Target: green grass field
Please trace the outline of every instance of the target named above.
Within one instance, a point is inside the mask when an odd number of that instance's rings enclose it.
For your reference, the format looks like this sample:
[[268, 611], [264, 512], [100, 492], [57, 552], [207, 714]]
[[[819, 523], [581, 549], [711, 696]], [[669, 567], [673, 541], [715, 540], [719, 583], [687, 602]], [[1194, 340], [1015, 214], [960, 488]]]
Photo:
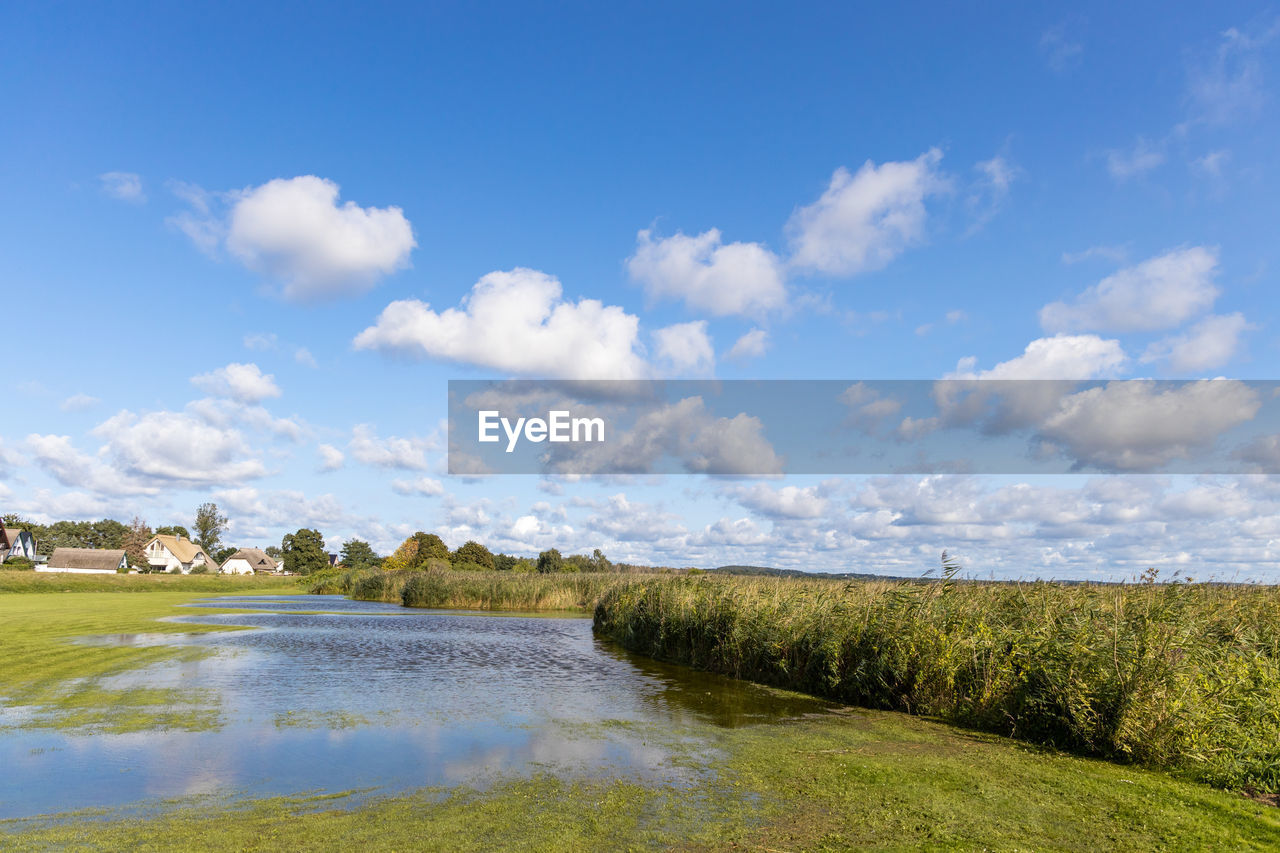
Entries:
[[[734, 729], [707, 728], [698, 748], [654, 735], [704, 773], [688, 787], [566, 780], [548, 776], [501, 780], [487, 790], [433, 790], [376, 798], [315, 797], [179, 801], [145, 814], [110, 812], [0, 822], [0, 848], [7, 850], [475, 850], [748, 849], [752, 850], [927, 849], [1046, 850], [1275, 850], [1280, 836], [1280, 808], [1153, 770], [1069, 755], [893, 711], [853, 711]], [[85, 736], [130, 729], [121, 722], [141, 715], [149, 727], [196, 728], [218, 718], [217, 697], [167, 696], [147, 690], [112, 698], [94, 684], [104, 676], [194, 652], [192, 648], [90, 646], [71, 642], [80, 635], [212, 630], [157, 621], [200, 593], [157, 589], [151, 596], [89, 591], [50, 595], [0, 593], [0, 692], [8, 705], [34, 701], [43, 708], [40, 725], [71, 725]], [[194, 707], [203, 710], [207, 721], [191, 726], [169, 712]]]

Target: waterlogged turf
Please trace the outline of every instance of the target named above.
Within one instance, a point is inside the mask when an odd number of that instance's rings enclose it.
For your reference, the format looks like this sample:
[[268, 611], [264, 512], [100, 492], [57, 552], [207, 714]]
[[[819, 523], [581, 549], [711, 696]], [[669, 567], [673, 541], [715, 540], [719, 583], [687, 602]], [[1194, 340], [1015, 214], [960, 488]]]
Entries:
[[[7, 715], [16, 693], [46, 698], [43, 715], [0, 732], [0, 738], [52, 738], [6, 758], [2, 805], [34, 787], [72, 782], [66, 753], [78, 752], [81, 766], [107, 767], [99, 786], [130, 796], [27, 810], [0, 824], [0, 849], [370, 849], [945, 849], [1274, 849], [1280, 834], [1280, 809], [1157, 773], [1043, 751], [893, 712], [834, 711], [809, 699], [648, 662], [573, 633], [584, 621], [391, 611], [378, 604], [290, 599], [275, 612], [250, 611], [273, 602], [203, 601], [201, 609], [177, 606], [192, 596], [0, 596], [0, 636], [33, 662], [0, 664]], [[274, 796], [242, 775], [217, 776], [196, 744], [230, 732], [261, 753], [275, 741], [315, 755], [344, 742], [327, 760], [338, 765], [372, 753], [371, 775], [349, 782], [286, 777]], [[465, 760], [443, 763], [463, 772], [433, 785], [429, 744], [460, 743], [440, 726], [463, 716], [468, 694], [501, 739], [460, 748]], [[118, 732], [98, 719], [58, 728], [57, 718], [92, 712], [101, 704], [118, 721], [140, 711], [152, 715], [149, 729]], [[164, 765], [129, 765], [128, 744], [157, 739]], [[328, 703], [339, 667], [363, 690]], [[214, 716], [212, 721], [170, 724], [160, 714]], [[417, 768], [422, 782], [387, 782], [404, 768]], [[387, 735], [397, 737], [397, 759], [377, 745]], [[555, 747], [522, 753], [510, 745], [533, 742]], [[67, 815], [73, 805], [113, 807]], [[522, 712], [502, 721], [503, 701]], [[505, 678], [502, 690], [472, 683]], [[184, 762], [204, 768], [204, 775], [186, 773]], [[207, 633], [250, 625], [260, 630]]]

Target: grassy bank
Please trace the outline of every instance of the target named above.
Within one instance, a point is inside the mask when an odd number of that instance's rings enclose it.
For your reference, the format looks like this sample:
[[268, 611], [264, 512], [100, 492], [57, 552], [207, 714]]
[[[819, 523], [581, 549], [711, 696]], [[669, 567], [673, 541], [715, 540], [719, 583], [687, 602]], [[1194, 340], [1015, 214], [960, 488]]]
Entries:
[[595, 631], [631, 650], [665, 660], [810, 693], [854, 705], [911, 712], [1061, 748], [1149, 766], [1170, 768], [1217, 786], [1280, 792], [1280, 589], [1171, 584], [1113, 586], [951, 583], [871, 583], [699, 577], [657, 579], [605, 591], [595, 613]]
[[186, 592], [236, 594], [302, 592], [297, 578], [282, 576], [233, 575], [129, 574], [79, 574], [25, 571], [7, 571], [0, 569], [0, 593], [125, 592]]
[[596, 603], [606, 591], [615, 587], [661, 576], [623, 573], [566, 573], [544, 574], [501, 572], [462, 572], [446, 570], [402, 571], [357, 570], [327, 572], [313, 577], [308, 591], [314, 594], [343, 594], [358, 600], [389, 602], [411, 607], [474, 609], [479, 610], [593, 612]]
[[[188, 592], [150, 586], [152, 595], [123, 595], [118, 592], [69, 592], [59, 595], [0, 594], [0, 696], [6, 709], [20, 711], [23, 728], [50, 727], [107, 732], [120, 732], [158, 728], [197, 730], [217, 724], [217, 697], [200, 691], [164, 688], [110, 689], [103, 681], [111, 676], [162, 661], [197, 659], [208, 652], [191, 646], [124, 645], [86, 645], [74, 641], [83, 636], [213, 631], [219, 627], [156, 621], [162, 617], [189, 614], [178, 606], [199, 596]], [[122, 576], [123, 581], [149, 576]]]
[[243, 802], [189, 801], [147, 818], [127, 814], [0, 822], [0, 845], [7, 850], [514, 850], [583, 851], [657, 849], [710, 850], [970, 849], [979, 850], [1271, 850], [1280, 834], [1280, 809], [1153, 772], [1027, 748], [994, 736], [978, 735], [901, 714], [862, 712], [714, 731], [703, 773], [691, 786], [648, 785], [637, 781], [571, 781], [548, 775], [503, 781], [486, 790], [436, 789], [360, 802], [341, 797], [275, 798]]

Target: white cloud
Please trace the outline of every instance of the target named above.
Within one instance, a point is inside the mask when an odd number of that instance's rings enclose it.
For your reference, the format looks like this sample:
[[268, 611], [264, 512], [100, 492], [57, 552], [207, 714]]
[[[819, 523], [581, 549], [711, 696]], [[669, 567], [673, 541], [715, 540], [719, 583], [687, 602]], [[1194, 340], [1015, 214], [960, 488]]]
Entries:
[[27, 436], [24, 447], [35, 463], [62, 485], [89, 490], [97, 494], [113, 495], [151, 493], [158, 491], [154, 485], [148, 485], [115, 471], [101, 460], [86, 454], [74, 447], [69, 436], [31, 434]]
[[401, 495], [438, 496], [444, 494], [445, 490], [443, 484], [438, 480], [431, 478], [423, 477], [413, 480], [405, 480], [401, 479], [393, 480], [391, 486], [394, 492]]
[[394, 436], [379, 438], [372, 424], [359, 424], [354, 427], [347, 451], [358, 461], [374, 467], [414, 470], [425, 470], [428, 466], [426, 455], [428, 451], [435, 449], [435, 443], [430, 439], [415, 437], [406, 438]]
[[971, 186], [966, 202], [973, 221], [967, 233], [975, 233], [988, 223], [1002, 208], [1009, 194], [1011, 186], [1020, 175], [1022, 171], [1002, 156], [996, 156], [990, 159], [976, 163], [973, 169], [978, 173], [978, 177]]
[[1191, 165], [1195, 171], [1212, 178], [1218, 178], [1222, 177], [1224, 169], [1231, 159], [1231, 151], [1223, 149], [1219, 149], [1208, 153], [1192, 161]]
[[276, 333], [251, 333], [245, 335], [242, 340], [243, 345], [248, 349], [265, 351], [275, 349], [278, 344], [278, 339]]
[[947, 377], [953, 379], [1083, 379], [1112, 377], [1123, 369], [1128, 360], [1118, 340], [1104, 339], [1094, 335], [1060, 335], [1038, 339], [1029, 343], [1022, 354], [985, 371], [974, 372], [975, 358], [962, 359], [958, 364], [956, 371]]
[[510, 271], [489, 273], [479, 280], [459, 307], [436, 312], [419, 300], [398, 300], [385, 307], [375, 325], [364, 330], [354, 340], [355, 347], [419, 358], [429, 357], [493, 368], [517, 374], [559, 378], [643, 379], [650, 371], [637, 351], [638, 319], [616, 306], [607, 306], [596, 300], [584, 299], [575, 303], [564, 300], [558, 279], [531, 269], [517, 268]]
[[1049, 332], [1084, 330], [1149, 331], [1175, 327], [1211, 306], [1219, 293], [1214, 281], [1217, 265], [1217, 251], [1211, 248], [1194, 247], [1172, 251], [1119, 271], [1088, 288], [1071, 303], [1055, 302], [1045, 306], [1040, 313], [1040, 323]]
[[1110, 383], [1065, 397], [1059, 409], [1040, 425], [1040, 434], [1067, 450], [1078, 462], [1107, 469], [1132, 470], [1151, 469], [1210, 446], [1222, 432], [1252, 419], [1261, 407], [1257, 393], [1245, 383], [1231, 380], [1204, 380], [1161, 391], [1153, 382], [1133, 380]]
[[828, 500], [821, 493], [820, 487], [814, 486], [808, 487], [786, 486], [776, 489], [764, 484], [756, 484], [748, 488], [738, 490], [735, 496], [737, 501], [745, 507], [769, 517], [800, 518], [818, 518], [827, 510]]
[[338, 470], [342, 468], [345, 460], [345, 455], [341, 450], [334, 446], [329, 444], [319, 444], [318, 449], [321, 459], [320, 472], [328, 472]]
[[1173, 336], [1151, 344], [1141, 358], [1142, 362], [1146, 363], [1166, 359], [1170, 368], [1176, 371], [1197, 372], [1221, 367], [1231, 361], [1240, 345], [1243, 332], [1253, 328], [1240, 312], [1228, 315], [1211, 315], [1204, 318], [1184, 334]]
[[709, 374], [713, 370], [715, 358], [712, 343], [707, 333], [707, 321], [696, 321], [664, 327], [653, 332], [657, 356], [663, 362], [670, 365], [677, 373]]
[[112, 460], [117, 470], [146, 481], [157, 479], [170, 481], [177, 485], [196, 486], [230, 483], [267, 474], [262, 461], [254, 456], [238, 429], [213, 426], [190, 414], [163, 411], [139, 415], [129, 411], [123, 411], [94, 428], [92, 433], [106, 441], [104, 451]]
[[141, 177], [137, 173], [113, 171], [99, 175], [99, 180], [103, 191], [114, 198], [133, 203], [142, 203], [146, 201], [146, 196], [143, 190]]
[[271, 433], [294, 442], [299, 441], [307, 431], [306, 425], [293, 418], [277, 418], [262, 406], [248, 404], [230, 399], [211, 397], [193, 401], [184, 408], [186, 412], [199, 418], [206, 423], [219, 428], [239, 428]]
[[1122, 181], [1142, 174], [1158, 167], [1166, 161], [1164, 153], [1150, 144], [1146, 139], [1139, 138], [1131, 150], [1110, 149], [1106, 155], [1107, 170], [1114, 179]]
[[304, 347], [298, 347], [295, 351], [294, 356], [295, 362], [303, 366], [311, 368], [318, 368], [318, 363], [308, 348]]
[[720, 546], [737, 547], [768, 544], [771, 538], [756, 526], [753, 520], [744, 518], [734, 520], [723, 518], [689, 537], [690, 543], [696, 546]]
[[787, 298], [783, 265], [775, 254], [758, 243], [739, 243], [722, 244], [719, 229], [712, 229], [695, 237], [680, 234], [655, 240], [650, 229], [638, 232], [636, 253], [628, 260], [628, 270], [633, 279], [642, 283], [651, 298], [682, 298], [689, 306], [718, 316], [733, 315], [757, 316], [784, 306]]
[[281, 396], [281, 390], [275, 382], [273, 375], [263, 374], [257, 365], [252, 363], [232, 363], [221, 368], [191, 378], [192, 384], [213, 395], [232, 399], [247, 404], [258, 403], [265, 399]]
[[60, 407], [62, 411], [71, 412], [83, 411], [93, 407], [100, 403], [102, 399], [83, 393], [78, 393], [67, 398], [61, 403]]
[[792, 250], [791, 263], [796, 267], [833, 275], [853, 275], [882, 268], [908, 247], [923, 240], [926, 216], [925, 199], [945, 190], [947, 182], [936, 169], [942, 155], [938, 149], [932, 149], [911, 162], [887, 162], [878, 166], [868, 160], [854, 175], [842, 167], [836, 170], [827, 189], [814, 204], [796, 210], [787, 224]]
[[725, 357], [730, 360], [743, 360], [763, 356], [767, 351], [769, 344], [769, 334], [767, 330], [760, 328], [753, 328], [737, 339]]
[[1280, 19], [1274, 19], [1265, 31], [1254, 35], [1232, 27], [1222, 33], [1217, 48], [1209, 58], [1189, 69], [1188, 94], [1194, 121], [1215, 125], [1226, 124], [1257, 115], [1267, 101], [1267, 95], [1263, 80], [1262, 48], [1280, 32]]
[[1049, 68], [1056, 73], [1062, 74], [1078, 63], [1083, 53], [1083, 46], [1078, 42], [1068, 37], [1065, 24], [1060, 24], [1049, 29], [1042, 34], [1039, 44], [1039, 48]]
[[379, 279], [407, 266], [410, 253], [417, 244], [410, 224], [399, 207], [361, 207], [350, 201], [338, 204], [339, 186], [330, 180], [308, 175], [291, 178], [278, 178], [259, 186], [233, 192], [212, 193], [192, 184], [171, 181], [169, 188], [190, 207], [168, 218], [167, 223], [186, 234], [201, 251], [215, 257], [221, 247], [247, 267], [282, 283], [282, 295], [291, 301], [308, 302], [362, 293], [375, 285]]

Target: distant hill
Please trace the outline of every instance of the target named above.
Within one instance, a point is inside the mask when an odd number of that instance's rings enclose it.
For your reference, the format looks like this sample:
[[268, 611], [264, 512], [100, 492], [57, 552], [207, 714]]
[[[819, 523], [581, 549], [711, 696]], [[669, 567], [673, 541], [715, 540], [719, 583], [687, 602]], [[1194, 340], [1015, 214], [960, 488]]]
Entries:
[[919, 577], [911, 578], [901, 576], [846, 572], [842, 573], [810, 572], [770, 567], [741, 565], [729, 565], [707, 570], [713, 572], [738, 575], [827, 578], [855, 580], [919, 580]]

